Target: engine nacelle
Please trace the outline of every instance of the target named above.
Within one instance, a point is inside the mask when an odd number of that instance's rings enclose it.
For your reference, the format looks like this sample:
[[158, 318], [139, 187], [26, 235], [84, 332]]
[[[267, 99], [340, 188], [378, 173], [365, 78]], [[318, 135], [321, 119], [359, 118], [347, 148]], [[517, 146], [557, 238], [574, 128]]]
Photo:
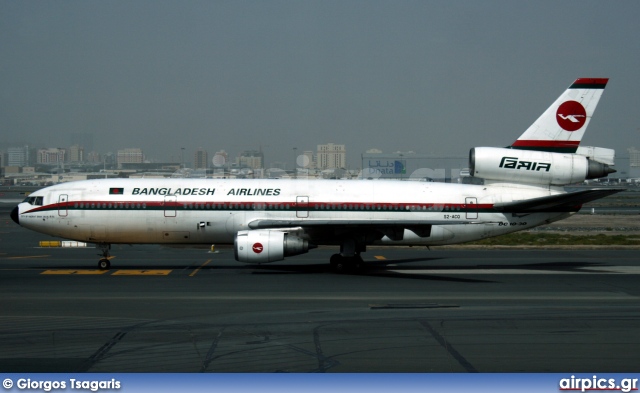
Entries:
[[287, 256], [291, 256], [306, 253], [311, 248], [308, 241], [285, 232], [273, 230], [249, 230], [247, 231], [241, 231], [236, 234], [234, 241], [234, 247], [235, 259], [240, 262], [253, 263], [265, 263], [283, 260]]
[[591, 160], [582, 155], [566, 153], [556, 153], [540, 151], [485, 147], [471, 148], [469, 159], [470, 175], [488, 180], [503, 181], [505, 182], [548, 185], [566, 185], [581, 182], [585, 180], [603, 177], [615, 172], [609, 165]]

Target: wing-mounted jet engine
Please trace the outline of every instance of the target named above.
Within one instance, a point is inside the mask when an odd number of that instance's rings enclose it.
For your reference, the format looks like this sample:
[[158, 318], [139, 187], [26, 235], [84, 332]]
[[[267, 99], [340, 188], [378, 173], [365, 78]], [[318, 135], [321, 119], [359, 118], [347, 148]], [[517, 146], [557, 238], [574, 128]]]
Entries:
[[241, 231], [236, 234], [234, 241], [235, 260], [248, 263], [265, 263], [283, 260], [286, 256], [292, 256], [306, 253], [311, 249], [317, 247], [309, 244], [307, 240], [301, 238], [293, 234], [277, 230], [253, 230], [249, 231]]

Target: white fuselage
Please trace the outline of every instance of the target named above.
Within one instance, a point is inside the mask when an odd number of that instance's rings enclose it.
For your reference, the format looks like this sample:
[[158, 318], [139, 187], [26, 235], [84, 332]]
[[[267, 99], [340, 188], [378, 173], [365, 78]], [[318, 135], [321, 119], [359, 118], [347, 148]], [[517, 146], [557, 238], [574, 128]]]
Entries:
[[[60, 184], [34, 192], [30, 197], [42, 197], [37, 206], [24, 201], [19, 206], [20, 225], [39, 232], [72, 240], [97, 243], [165, 243], [218, 244], [233, 243], [236, 232], [253, 229], [252, 223], [265, 220], [301, 222], [366, 221], [413, 222], [417, 225], [426, 222], [443, 222], [432, 227], [429, 236], [420, 236], [413, 231], [405, 230], [402, 240], [392, 240], [385, 235], [374, 244], [423, 245], [439, 245], [466, 242], [533, 227], [567, 217], [570, 212], [538, 213], [518, 215], [493, 210], [493, 204], [546, 196], [563, 192], [547, 187], [513, 185], [474, 185], [405, 181], [281, 180], [153, 179], [103, 179]], [[322, 239], [309, 239], [317, 244], [323, 244]]]

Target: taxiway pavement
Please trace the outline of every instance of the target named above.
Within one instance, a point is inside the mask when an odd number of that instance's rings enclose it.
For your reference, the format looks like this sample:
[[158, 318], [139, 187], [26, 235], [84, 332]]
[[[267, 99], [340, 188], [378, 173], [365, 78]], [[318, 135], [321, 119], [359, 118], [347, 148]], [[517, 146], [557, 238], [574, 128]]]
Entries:
[[11, 372], [525, 372], [637, 372], [640, 349], [640, 267], [637, 250], [429, 250], [422, 248], [371, 248], [366, 254], [367, 268], [356, 274], [334, 274], [327, 261], [333, 249], [323, 248], [277, 263], [255, 266], [235, 262], [230, 247], [211, 254], [207, 248], [174, 248], [155, 246], [113, 246], [112, 270], [97, 271], [98, 251], [93, 248], [38, 248], [38, 241], [50, 239], [17, 226], [5, 215], [0, 225], [0, 371]]

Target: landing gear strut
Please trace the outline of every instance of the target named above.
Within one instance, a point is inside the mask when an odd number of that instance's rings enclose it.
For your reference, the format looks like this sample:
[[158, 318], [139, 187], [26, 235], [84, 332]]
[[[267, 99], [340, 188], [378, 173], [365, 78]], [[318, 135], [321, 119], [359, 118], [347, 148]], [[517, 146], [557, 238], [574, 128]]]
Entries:
[[363, 267], [363, 261], [360, 252], [366, 251], [366, 246], [352, 238], [350, 239], [345, 239], [341, 245], [339, 254], [332, 255], [330, 259], [330, 263], [334, 271], [341, 273], [347, 273], [356, 271]]
[[109, 270], [110, 268], [109, 252], [110, 248], [110, 244], [102, 243], [101, 243], [96, 246], [101, 250], [102, 254], [102, 258], [99, 260], [98, 264], [98, 268], [101, 270]]
[[343, 256], [340, 254], [333, 254], [330, 259], [330, 263], [334, 271], [338, 273], [347, 273], [356, 271], [362, 268], [363, 264], [363, 260], [359, 253], [352, 256]]

